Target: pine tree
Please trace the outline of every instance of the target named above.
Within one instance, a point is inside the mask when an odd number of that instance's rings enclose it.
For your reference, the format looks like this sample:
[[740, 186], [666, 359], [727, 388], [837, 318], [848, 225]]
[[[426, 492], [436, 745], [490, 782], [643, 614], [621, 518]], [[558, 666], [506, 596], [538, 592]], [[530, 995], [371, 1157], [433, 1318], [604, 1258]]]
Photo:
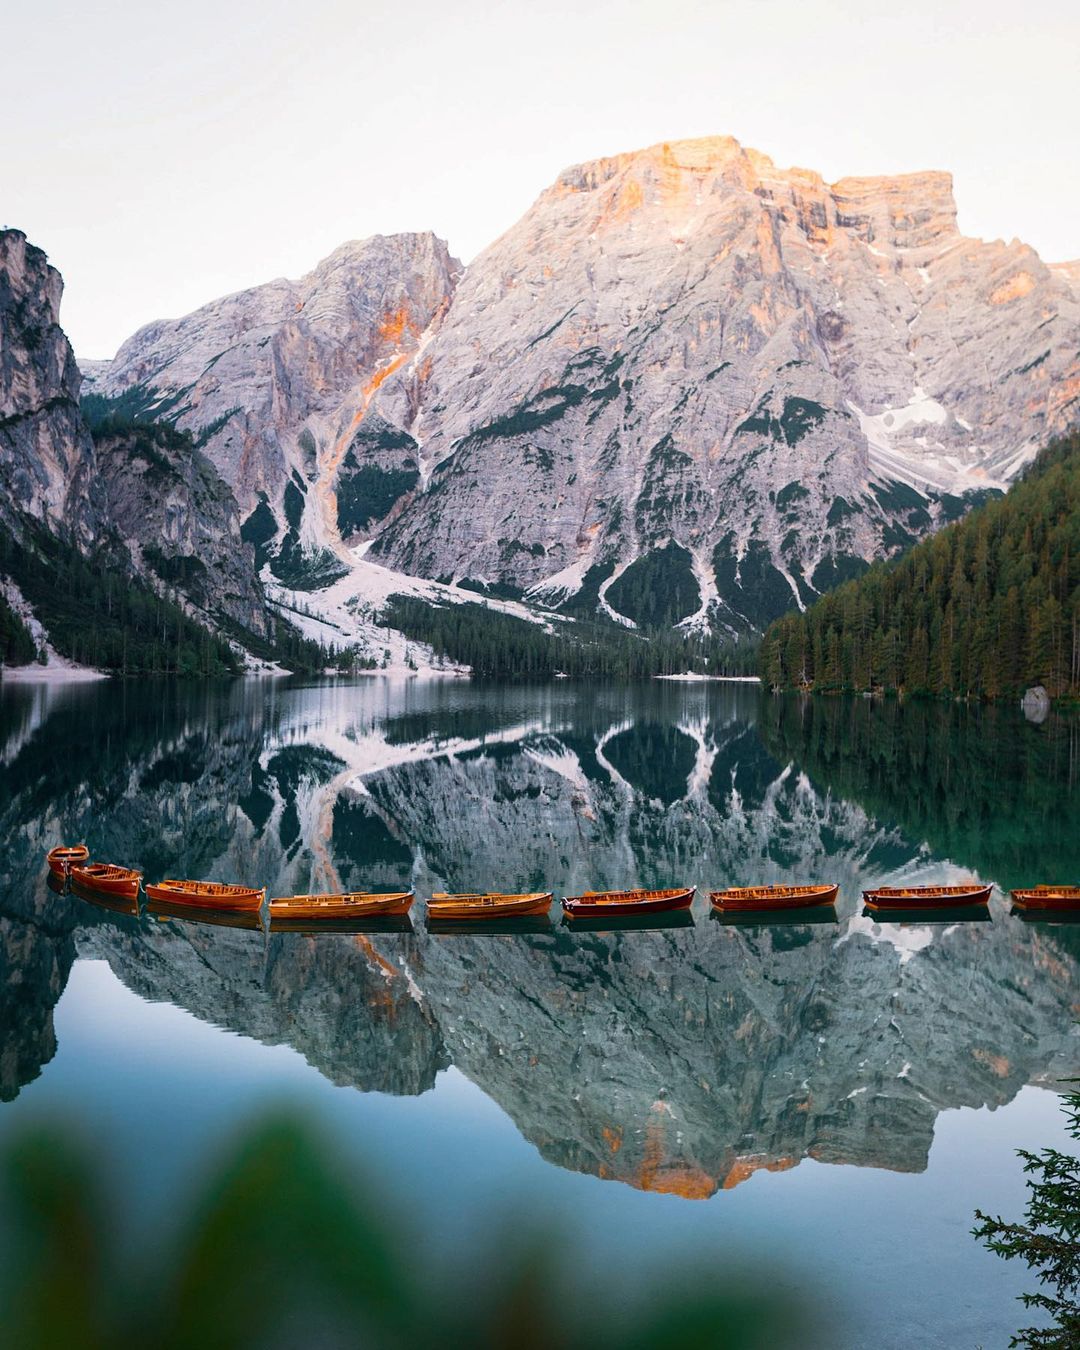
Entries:
[[[1080, 1343], [1080, 1301], [1075, 1297], [1080, 1289], [1080, 1158], [1047, 1148], [1038, 1154], [1019, 1149], [1026, 1173], [1039, 1179], [1028, 1182], [1029, 1195], [1025, 1223], [1009, 1223], [976, 1210], [977, 1225], [971, 1232], [1004, 1260], [1022, 1259], [1035, 1272], [1044, 1290], [1019, 1296], [1027, 1308], [1039, 1308], [1053, 1317], [1052, 1326], [1023, 1328], [1009, 1341], [1012, 1347], [1044, 1347], [1048, 1350], [1074, 1350]], [[1080, 1092], [1072, 1092], [1063, 1099], [1069, 1134], [1080, 1141]]]

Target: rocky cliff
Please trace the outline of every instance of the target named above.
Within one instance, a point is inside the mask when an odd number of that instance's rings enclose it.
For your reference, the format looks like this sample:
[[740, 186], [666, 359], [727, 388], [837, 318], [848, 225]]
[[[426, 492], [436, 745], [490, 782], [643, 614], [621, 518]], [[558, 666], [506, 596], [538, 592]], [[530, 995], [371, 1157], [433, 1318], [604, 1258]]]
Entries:
[[627, 617], [640, 618], [642, 583], [682, 588], [681, 612], [756, 625], [964, 510], [963, 493], [1005, 485], [1038, 446], [1075, 419], [1080, 395], [1080, 307], [1068, 282], [1021, 243], [984, 243], [959, 234], [949, 176], [939, 173], [827, 183], [807, 170], [785, 170], [728, 138], [666, 144], [567, 170], [514, 227], [469, 266], [439, 331], [419, 360], [381, 391], [377, 409], [416, 438], [426, 489], [380, 532], [369, 554], [409, 571], [512, 582], [556, 603], [588, 584]]
[[92, 441], [79, 413], [80, 374], [69, 343], [58, 323], [63, 284], [59, 273], [48, 264], [45, 253], [29, 243], [22, 231], [0, 229], [0, 524], [19, 534], [21, 517], [26, 516], [85, 545], [93, 539], [102, 525], [104, 508], [95, 473]]
[[[80, 373], [58, 319], [62, 285], [59, 274], [19, 230], [0, 231], [0, 565], [0, 595], [33, 634], [33, 645], [57, 660], [51, 625], [66, 603], [57, 576], [80, 558], [122, 588], [137, 579], [174, 598], [205, 627], [243, 638], [265, 639], [269, 628], [266, 598], [256, 574], [254, 547], [243, 539], [236, 499], [212, 463], [198, 449], [190, 435], [171, 426], [135, 422], [100, 397], [93, 400], [93, 431], [80, 404]], [[68, 647], [79, 621], [62, 623]], [[34, 593], [32, 605], [22, 588]]]
[[433, 322], [445, 311], [460, 267], [432, 234], [382, 236], [342, 246], [298, 282], [282, 280], [224, 298], [178, 321], [149, 324], [123, 344], [112, 363], [90, 363], [93, 392], [124, 399], [124, 407], [167, 417], [190, 431], [235, 492], [245, 519], [245, 532], [282, 582], [305, 585], [330, 581], [343, 572], [340, 539], [354, 537], [361, 523], [385, 516], [398, 496], [417, 482], [418, 464], [402, 451], [404, 437], [366, 427], [366, 412], [378, 387], [422, 346]]
[[104, 493], [108, 522], [124, 542], [137, 569], [160, 587], [182, 597], [193, 612], [215, 630], [224, 625], [264, 636], [269, 628], [266, 596], [256, 573], [254, 547], [243, 540], [236, 499], [212, 463], [194, 445], [191, 438], [166, 424], [106, 424], [95, 431], [97, 469]]

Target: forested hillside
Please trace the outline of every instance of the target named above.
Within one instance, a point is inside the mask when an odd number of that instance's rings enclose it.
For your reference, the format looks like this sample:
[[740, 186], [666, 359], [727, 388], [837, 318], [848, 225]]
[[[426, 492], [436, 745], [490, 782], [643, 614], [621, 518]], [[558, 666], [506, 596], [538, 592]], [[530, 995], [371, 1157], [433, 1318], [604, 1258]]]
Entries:
[[1080, 431], [1049, 445], [1009, 495], [976, 508], [964, 519], [915, 546], [897, 562], [875, 565], [862, 578], [839, 587], [804, 612], [783, 616], [768, 629], [760, 648], [760, 674], [770, 687], [824, 690], [878, 690], [920, 694], [992, 698], [1010, 695], [1032, 684], [1043, 684], [1052, 696], [1080, 696]]
[[409, 596], [393, 596], [383, 617], [387, 623], [414, 640], [430, 645], [437, 659], [468, 665], [477, 676], [507, 678], [548, 678], [558, 674], [579, 678], [631, 679], [690, 672], [718, 675], [753, 674], [755, 649], [747, 643], [736, 644], [713, 635], [658, 630], [646, 636], [611, 624], [569, 623], [548, 631], [526, 620], [471, 604], [437, 606]]

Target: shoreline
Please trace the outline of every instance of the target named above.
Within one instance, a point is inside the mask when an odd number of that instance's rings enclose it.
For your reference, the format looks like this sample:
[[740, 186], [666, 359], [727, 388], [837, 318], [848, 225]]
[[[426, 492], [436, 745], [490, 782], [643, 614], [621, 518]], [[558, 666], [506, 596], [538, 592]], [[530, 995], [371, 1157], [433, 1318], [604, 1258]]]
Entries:
[[760, 685], [761, 681], [758, 676], [718, 675], [710, 675], [693, 672], [687, 672], [678, 674], [656, 675], [652, 679], [686, 683], [711, 682], [750, 683]]
[[88, 667], [74, 665], [70, 666], [51, 665], [43, 666], [33, 664], [26, 666], [0, 668], [0, 683], [12, 683], [27, 684], [88, 683], [112, 678], [108, 673]]

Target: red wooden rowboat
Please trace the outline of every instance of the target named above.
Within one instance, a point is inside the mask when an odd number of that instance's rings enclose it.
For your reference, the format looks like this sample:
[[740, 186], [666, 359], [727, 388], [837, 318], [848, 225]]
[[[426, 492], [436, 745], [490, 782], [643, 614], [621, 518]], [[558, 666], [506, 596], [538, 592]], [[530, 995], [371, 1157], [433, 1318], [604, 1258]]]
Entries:
[[750, 912], [767, 911], [782, 912], [796, 909], [835, 904], [838, 892], [838, 884], [816, 884], [799, 886], [777, 885], [757, 887], [740, 887], [710, 892], [710, 901], [714, 908], [721, 911]]
[[219, 911], [232, 911], [247, 912], [260, 910], [265, 898], [265, 888], [256, 889], [238, 885], [184, 880], [169, 879], [145, 887], [148, 900], [167, 903], [175, 906], [195, 909], [204, 908]]
[[579, 896], [562, 899], [563, 910], [569, 918], [604, 918], [625, 915], [637, 915], [686, 909], [691, 905], [696, 887], [648, 890], [642, 889], [622, 891], [587, 892]]
[[89, 862], [89, 851], [86, 845], [80, 844], [73, 846], [58, 846], [49, 851], [47, 855], [47, 860], [50, 871], [55, 875], [62, 878], [66, 877], [72, 865]]
[[959, 885], [945, 886], [886, 887], [863, 891], [864, 902], [869, 909], [896, 909], [905, 910], [925, 908], [953, 908], [965, 906], [987, 904], [992, 887], [973, 880]]
[[427, 904], [427, 920], [486, 920], [547, 914], [553, 898], [551, 892], [537, 893], [435, 893]]
[[393, 893], [346, 893], [303, 895], [271, 899], [269, 906], [271, 920], [322, 920], [333, 921], [359, 919], [378, 916], [405, 915], [414, 901], [413, 891]]
[[138, 896], [141, 879], [141, 875], [138, 871], [114, 865], [102, 863], [90, 863], [85, 865], [73, 865], [70, 869], [70, 878], [73, 884], [81, 889], [132, 900]]
[[1012, 903], [1018, 908], [1057, 911], [1080, 911], [1080, 886], [1048, 885], [1039, 885], [1032, 888], [1018, 889], [1011, 892]]

